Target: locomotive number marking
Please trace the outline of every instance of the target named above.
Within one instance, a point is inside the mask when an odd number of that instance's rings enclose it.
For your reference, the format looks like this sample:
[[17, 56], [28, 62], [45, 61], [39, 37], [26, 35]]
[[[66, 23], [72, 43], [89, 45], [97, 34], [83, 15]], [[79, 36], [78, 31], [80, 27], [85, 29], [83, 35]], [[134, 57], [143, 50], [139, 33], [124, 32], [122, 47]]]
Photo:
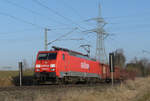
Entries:
[[42, 68], [42, 70], [50, 70], [47, 68]]

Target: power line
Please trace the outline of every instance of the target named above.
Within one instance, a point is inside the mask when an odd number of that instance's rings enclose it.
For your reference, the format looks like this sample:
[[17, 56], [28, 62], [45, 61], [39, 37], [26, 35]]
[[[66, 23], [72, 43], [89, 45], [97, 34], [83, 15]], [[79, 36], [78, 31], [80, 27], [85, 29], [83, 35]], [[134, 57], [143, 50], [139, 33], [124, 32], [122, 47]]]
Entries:
[[[72, 10], [75, 14], [76, 12], [76, 16], [77, 14], [82, 20], [82, 16], [75, 10], [77, 9], [75, 9], [66, 2], [64, 1], [66, 0], [60, 0], [65, 3], [62, 4], [67, 5], [64, 7], [68, 6], [70, 10]], [[125, 16], [111, 17], [104, 17], [102, 18], [109, 19], [110, 18], [111, 19], [115, 18], [113, 19], [120, 18], [128, 18], [137, 16], [138, 15], [128, 15], [130, 16]], [[97, 0], [102, 3], [104, 1], [102, 0]], [[89, 26], [93, 26], [91, 24], [87, 23]], [[150, 14], [150, 12], [149, 12], [145, 14]], [[139, 17], [140, 16], [138, 16], [138, 17]], [[143, 17], [143, 16], [142, 15], [142, 17]], [[110, 23], [109, 22], [109, 24], [110, 24]], [[113, 24], [113, 23], [112, 22], [112, 24]]]
[[83, 38], [73, 38], [69, 39], [61, 39], [57, 41], [68, 41], [69, 40], [70, 41], [79, 40], [77, 41], [84, 40]]
[[144, 50], [141, 51], [144, 53], [150, 54], [150, 51]]
[[[116, 30], [120, 32], [120, 31], [124, 30], [128, 31], [126, 30], [130, 31], [134, 30], [138, 31], [136, 30], [141, 30], [145, 29], [143, 30], [147, 29], [148, 31], [149, 27], [150, 24], [146, 26], [139, 25], [141, 26], [135, 26], [137, 25], [133, 26], [129, 26], [131, 25], [121, 27], [121, 26], [110, 27], [109, 30]], [[129, 30], [129, 28], [130, 28], [130, 29]]]
[[[112, 19], [125, 18], [136, 18], [134, 17], [139, 18], [139, 17], [143, 18], [143, 15], [145, 15], [150, 14], [150, 12], [146, 12], [148, 13], [143, 13], [139, 15], [138, 14], [134, 15], [130, 15], [120, 16], [108, 17], [105, 16], [105, 17], [102, 18], [108, 19]], [[147, 15], [149, 16], [150, 16], [150, 15]]]
[[[33, 29], [24, 29], [15, 31], [7, 32], [0, 32], [1, 35], [4, 34], [6, 35], [7, 34], [17, 33], [22, 32], [35, 30], [35, 28], [31, 28]], [[37, 28], [36, 29], [37, 31]]]
[[[11, 1], [7, 0], [3, 0], [3, 1], [8, 3], [17, 7], [25, 10], [32, 13], [32, 14], [44, 17], [48, 19], [48, 20], [52, 20], [52, 18], [46, 16], [42, 16], [44, 15], [40, 13], [25, 7]], [[68, 26], [70, 26], [66, 24], [53, 19], [53, 21], [59, 23], [59, 24]]]
[[46, 6], [37, 0], [31, 0], [33, 1], [37, 4], [51, 11], [57, 15], [63, 18], [68, 21], [69, 20], [70, 22], [70, 19], [69, 19], [55, 11], [49, 7]]
[[66, 2], [64, 1], [66, 0], [61, 0], [61, 2], [66, 6], [64, 7], [68, 6], [68, 8], [74, 12], [75, 14], [76, 12], [76, 15], [80, 17], [80, 19], [84, 18], [78, 13], [76, 9], [75, 9]]
[[42, 28], [43, 30], [44, 27], [37, 24], [35, 24], [31, 22], [29, 22], [27, 21], [14, 16], [6, 13], [0, 12], [0, 15], [6, 16], [16, 20], [24, 23], [29, 24], [38, 28]]
[[58, 12], [47, 6], [42, 3], [38, 0], [31, 0], [34, 2], [44, 8], [47, 9], [52, 12], [56, 15], [60, 17], [61, 17], [67, 21], [68, 21], [74, 24], [83, 29], [85, 29], [85, 28], [76, 23], [69, 18], [66, 17]]
[[[5, 1], [5, 2], [17, 7], [25, 10], [32, 13], [32, 14], [44, 17], [48, 19], [48, 20], [52, 18], [50, 18], [45, 16], [42, 15], [44, 14], [42, 14], [30, 9], [20, 5], [14, 2], [8, 0], [2, 0]], [[58, 21], [56, 19], [55, 22], [56, 22], [63, 25], [70, 26], [66, 24]], [[78, 25], [81, 27], [80, 25], [76, 23]], [[54, 21], [54, 20], [53, 19], [53, 21]], [[52, 26], [51, 25], [51, 27], [52, 27]]]
[[92, 26], [92, 25], [84, 21], [83, 18], [83, 16], [78, 13], [76, 9], [71, 6], [67, 3], [66, 4], [65, 0], [61, 0], [61, 2], [66, 6], [64, 7], [68, 6], [69, 10], [72, 10], [75, 14], [76, 12], [77, 17], [78, 16], [82, 21], [83, 19], [82, 23], [86, 23], [86, 25], [91, 26]]

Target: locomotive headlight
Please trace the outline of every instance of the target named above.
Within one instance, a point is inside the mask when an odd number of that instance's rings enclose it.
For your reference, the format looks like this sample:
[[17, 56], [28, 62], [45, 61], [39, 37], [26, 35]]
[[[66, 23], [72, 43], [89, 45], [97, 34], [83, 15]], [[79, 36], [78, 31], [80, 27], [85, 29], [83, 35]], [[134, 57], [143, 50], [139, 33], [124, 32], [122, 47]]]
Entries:
[[55, 64], [51, 64], [50, 67], [56, 67], [56, 65]]
[[37, 70], [36, 68], [36, 71], [40, 71], [39, 67]]
[[37, 63], [36, 68], [40, 68], [41, 66], [42, 65], [38, 64]]
[[52, 71], [55, 71], [54, 67], [53, 69], [49, 69]]

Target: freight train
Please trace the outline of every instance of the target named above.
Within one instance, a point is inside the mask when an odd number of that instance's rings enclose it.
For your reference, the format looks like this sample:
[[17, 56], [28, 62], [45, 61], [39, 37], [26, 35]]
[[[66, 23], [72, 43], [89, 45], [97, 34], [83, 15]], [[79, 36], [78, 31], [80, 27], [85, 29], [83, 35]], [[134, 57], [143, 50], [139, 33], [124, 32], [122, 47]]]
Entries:
[[[103, 81], [110, 82], [111, 78], [111, 74], [110, 70], [109, 65], [103, 64], [96, 60], [92, 58], [91, 58], [87, 55], [85, 55], [81, 53], [64, 48], [61, 48], [53, 46], [53, 49], [49, 51], [39, 51], [37, 55], [35, 66], [35, 81], [39, 83], [49, 82], [56, 83], [74, 83], [83, 82], [88, 83], [95, 82], [99, 82]], [[115, 66], [113, 74], [114, 80], [120, 80], [120, 69], [116, 67]]]

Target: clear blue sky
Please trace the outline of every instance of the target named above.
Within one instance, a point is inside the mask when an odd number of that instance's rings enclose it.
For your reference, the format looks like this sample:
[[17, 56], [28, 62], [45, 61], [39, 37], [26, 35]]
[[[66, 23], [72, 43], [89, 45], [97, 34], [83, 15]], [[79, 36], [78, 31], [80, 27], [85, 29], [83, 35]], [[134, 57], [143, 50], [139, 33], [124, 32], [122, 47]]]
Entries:
[[[0, 61], [0, 68], [7, 66], [12, 66], [15, 70], [17, 67], [17, 62], [23, 60], [21, 59], [26, 59], [29, 64], [34, 60], [37, 52], [44, 49], [44, 28], [47, 27], [51, 29], [48, 33], [48, 39], [49, 41], [53, 40], [62, 35], [70, 31], [76, 27], [81, 28], [65, 38], [63, 39], [76, 38], [82, 38], [82, 37], [86, 38], [86, 41], [59, 41], [52, 44], [57, 46], [69, 48], [78, 51], [84, 52], [83, 50], [78, 48], [80, 44], [84, 44], [89, 43], [92, 45], [92, 55], [94, 55], [96, 34], [93, 33], [89, 34], [82, 33], [81, 30], [84, 31], [87, 29], [91, 29], [97, 26], [93, 21], [87, 22], [85, 20], [98, 16], [98, 6], [99, 0], [38, 0], [41, 4], [38, 3], [37, 0], [0, 0]], [[150, 51], [149, 42], [150, 44], [150, 19], [149, 21], [150, 15], [150, 1], [148, 0], [101, 0], [102, 11], [102, 15], [107, 23], [108, 23], [105, 29], [109, 33], [114, 35], [108, 37], [105, 42], [106, 49], [107, 53], [111, 52], [119, 48], [123, 48], [128, 61], [134, 58], [135, 56], [140, 58], [145, 57], [149, 58], [150, 54], [143, 54], [142, 51], [143, 49], [149, 51]], [[47, 8], [43, 7], [44, 4]]]

